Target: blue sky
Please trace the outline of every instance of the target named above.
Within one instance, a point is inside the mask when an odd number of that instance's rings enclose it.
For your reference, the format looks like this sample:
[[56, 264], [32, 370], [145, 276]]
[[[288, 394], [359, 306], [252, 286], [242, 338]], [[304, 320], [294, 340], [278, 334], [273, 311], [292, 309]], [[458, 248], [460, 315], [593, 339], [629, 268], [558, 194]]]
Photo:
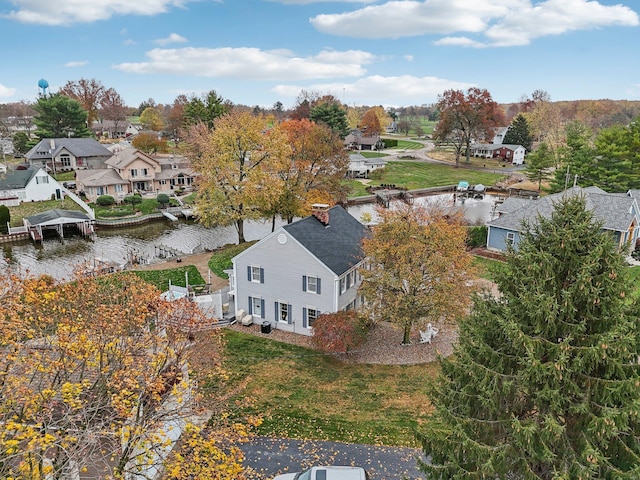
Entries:
[[599, 99], [640, 100], [640, 2], [634, 0], [376, 0], [332, 1], [300, 0], [0, 0], [0, 31], [4, 37], [0, 73], [0, 103], [37, 99], [39, 78], [47, 79], [53, 93], [68, 81], [91, 77], [118, 91], [130, 107], [152, 97], [157, 103], [170, 103], [180, 94], [199, 95], [212, 89], [234, 103], [269, 107], [278, 101], [291, 108], [302, 90], [332, 94], [349, 105], [407, 106], [433, 103], [446, 89], [486, 88], [499, 103], [514, 102], [538, 89], [547, 91], [553, 100]]

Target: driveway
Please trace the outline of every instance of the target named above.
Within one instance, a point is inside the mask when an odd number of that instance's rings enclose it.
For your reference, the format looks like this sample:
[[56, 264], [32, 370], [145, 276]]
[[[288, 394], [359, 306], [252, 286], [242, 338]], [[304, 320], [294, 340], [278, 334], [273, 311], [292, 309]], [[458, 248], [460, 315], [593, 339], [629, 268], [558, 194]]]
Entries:
[[413, 480], [426, 478], [417, 468], [417, 458], [422, 456], [421, 450], [409, 448], [377, 446], [331, 442], [274, 438], [257, 436], [241, 447], [246, 456], [244, 463], [248, 471], [248, 478], [252, 480], [270, 480], [277, 474], [300, 471], [313, 465], [351, 465], [362, 466], [369, 474], [371, 480]]

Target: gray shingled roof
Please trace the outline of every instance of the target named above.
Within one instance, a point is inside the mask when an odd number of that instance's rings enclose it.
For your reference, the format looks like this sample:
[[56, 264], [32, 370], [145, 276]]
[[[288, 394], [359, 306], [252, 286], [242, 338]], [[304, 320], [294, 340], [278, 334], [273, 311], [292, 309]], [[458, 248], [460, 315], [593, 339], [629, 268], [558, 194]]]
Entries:
[[34, 215], [27, 217], [27, 219], [31, 225], [44, 224], [61, 218], [81, 220], [90, 220], [90, 217], [84, 213], [80, 211], [56, 209], [53, 209]]
[[[76, 157], [110, 157], [112, 152], [92, 138], [57, 138], [55, 139], [43, 139], [24, 156], [29, 160], [42, 159], [50, 159], [58, 154], [62, 149], [66, 149]], [[53, 150], [51, 144], [53, 140]]]
[[369, 230], [343, 208], [339, 206], [335, 206], [329, 209], [329, 225], [325, 226], [314, 217], [310, 216], [283, 227], [286, 231], [332, 271], [337, 275], [341, 275], [347, 271], [363, 259], [362, 240], [368, 235]]
[[33, 177], [40, 170], [36, 168], [30, 168], [32, 169], [22, 170], [10, 171], [0, 177], [0, 190], [12, 190], [25, 188]]
[[[536, 223], [538, 216], [549, 218], [555, 208], [555, 204], [565, 195], [584, 195], [587, 209], [592, 211], [596, 220], [603, 222], [603, 229], [622, 232], [628, 230], [634, 218], [632, 211], [636, 199], [629, 196], [608, 193], [597, 187], [573, 187], [567, 191], [543, 197], [538, 200], [515, 201], [510, 204], [505, 203], [500, 209], [503, 213], [500, 217], [489, 222], [488, 225], [515, 231], [520, 231], [523, 221], [532, 225]], [[507, 204], [506, 209], [502, 208]]]

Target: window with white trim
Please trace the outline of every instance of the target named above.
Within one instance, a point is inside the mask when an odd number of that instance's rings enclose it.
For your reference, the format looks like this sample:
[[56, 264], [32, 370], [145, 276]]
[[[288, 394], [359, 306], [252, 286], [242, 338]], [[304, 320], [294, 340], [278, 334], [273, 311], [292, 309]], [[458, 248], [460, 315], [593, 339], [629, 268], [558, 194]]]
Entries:
[[513, 244], [515, 240], [515, 233], [513, 232], [508, 232], [507, 234], [506, 241], [507, 245], [513, 245]]
[[319, 277], [307, 275], [303, 275], [303, 291], [317, 294], [321, 294], [321, 280]]
[[253, 316], [261, 318], [265, 318], [264, 315], [264, 299], [257, 297], [251, 297], [250, 295], [248, 304], [249, 310], [249, 314], [253, 315]]
[[275, 302], [276, 320], [280, 322], [287, 323], [291, 323], [291, 305], [284, 302]]
[[312, 307], [303, 307], [303, 327], [307, 328], [312, 327], [315, 321], [320, 315], [320, 310]]
[[251, 282], [258, 283], [264, 283], [264, 268], [257, 266], [253, 265], [249, 265], [247, 268], [247, 280]]
[[36, 176], [36, 184], [48, 184], [49, 182], [49, 177], [47, 176]]
[[138, 170], [136, 169], [131, 169], [130, 171], [130, 175], [133, 179], [133, 177], [137, 177], [138, 175]]

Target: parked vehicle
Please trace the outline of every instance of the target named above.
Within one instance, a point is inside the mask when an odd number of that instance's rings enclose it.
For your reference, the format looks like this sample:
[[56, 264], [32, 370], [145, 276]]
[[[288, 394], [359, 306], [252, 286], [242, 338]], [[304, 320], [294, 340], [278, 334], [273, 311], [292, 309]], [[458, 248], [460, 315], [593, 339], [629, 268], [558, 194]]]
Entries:
[[290, 473], [276, 476], [273, 480], [369, 480], [369, 477], [366, 471], [362, 467], [342, 466], [316, 466], [302, 472]]
[[66, 188], [70, 190], [74, 190], [76, 187], [76, 183], [74, 182], [63, 182], [63, 186]]

